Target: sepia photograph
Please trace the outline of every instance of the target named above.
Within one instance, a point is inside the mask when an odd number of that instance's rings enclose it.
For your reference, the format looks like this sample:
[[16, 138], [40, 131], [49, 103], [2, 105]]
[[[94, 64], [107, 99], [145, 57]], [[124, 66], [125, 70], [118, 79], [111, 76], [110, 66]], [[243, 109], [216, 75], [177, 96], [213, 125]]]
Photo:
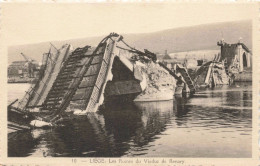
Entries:
[[254, 37], [255, 6], [251, 4], [236, 5], [218, 4], [187, 4], [183, 5], [171, 3], [124, 3], [84, 3], [80, 4], [70, 3], [12, 3], [3, 5], [2, 20], [6, 34], [6, 65], [1, 67], [6, 73], [5, 83], [6, 99], [5, 111], [7, 143], [6, 148], [7, 158], [28, 158], [32, 159], [57, 158], [104, 158], [145, 158], [150, 159], [163, 157], [170, 158], [233, 158], [250, 159], [254, 158], [254, 139], [256, 118], [253, 107], [254, 91], [253, 76], [257, 67]]

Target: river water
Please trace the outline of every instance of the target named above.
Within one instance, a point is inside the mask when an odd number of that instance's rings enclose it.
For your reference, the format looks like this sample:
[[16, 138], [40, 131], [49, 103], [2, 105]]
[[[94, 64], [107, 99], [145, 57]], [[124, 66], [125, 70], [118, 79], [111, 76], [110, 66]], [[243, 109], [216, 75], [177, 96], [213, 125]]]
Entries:
[[[23, 156], [48, 157], [46, 156], [59, 157], [213, 157], [211, 158], [219, 157], [223, 158], [238, 157], [242, 158], [251, 157], [252, 129], [252, 85], [243, 83], [245, 84], [236, 84], [230, 87], [226, 86], [199, 91], [192, 98], [185, 98], [177, 97], [173, 100], [168, 101], [131, 103], [126, 105], [107, 108], [101, 112], [95, 113], [91, 113], [85, 116], [78, 116], [64, 122], [60, 126], [49, 129], [36, 129], [28, 131], [17, 132], [8, 139], [8, 156], [18, 157]], [[29, 86], [28, 84], [9, 84], [8, 93], [9, 102], [16, 98], [22, 97], [24, 92]]]

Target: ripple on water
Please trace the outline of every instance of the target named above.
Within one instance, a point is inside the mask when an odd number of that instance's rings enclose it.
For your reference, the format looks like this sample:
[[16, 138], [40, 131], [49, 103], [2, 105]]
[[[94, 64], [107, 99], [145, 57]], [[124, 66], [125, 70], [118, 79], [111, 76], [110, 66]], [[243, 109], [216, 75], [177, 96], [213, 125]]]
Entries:
[[[153, 102], [142, 102], [125, 104], [114, 108], [107, 108], [103, 111], [85, 116], [76, 117], [72, 120], [64, 120], [61, 126], [56, 127], [49, 130], [35, 130], [17, 133], [8, 140], [8, 156], [37, 156], [42, 157], [45, 155], [59, 157], [118, 157], [122, 156], [131, 157], [156, 157], [160, 156], [165, 157], [251, 157], [252, 121], [252, 91], [249, 85], [246, 86], [240, 85], [240, 87], [233, 87], [229, 88], [223, 87], [196, 93], [193, 98], [181, 98], [177, 97], [173, 100], [169, 101]], [[16, 87], [12, 87], [14, 91]]]

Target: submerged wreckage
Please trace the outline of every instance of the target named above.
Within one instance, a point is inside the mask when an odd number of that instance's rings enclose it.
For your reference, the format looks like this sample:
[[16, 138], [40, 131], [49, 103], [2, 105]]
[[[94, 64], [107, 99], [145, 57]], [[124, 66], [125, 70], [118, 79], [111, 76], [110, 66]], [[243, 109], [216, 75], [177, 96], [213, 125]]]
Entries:
[[243, 73], [247, 76], [250, 72], [251, 64], [251, 54], [248, 48], [242, 43], [228, 44], [223, 41], [217, 42], [221, 49], [221, 54], [215, 56], [214, 60], [201, 65], [193, 74], [191, 78], [187, 69], [180, 64], [175, 64], [170, 70], [163, 62], [159, 62], [156, 55], [148, 50], [140, 51], [128, 45], [123, 39], [123, 37], [115, 33], [112, 33], [100, 42], [97, 47], [86, 46], [82, 48], [73, 49], [71, 45], [65, 45], [60, 49], [50, 49], [49, 53], [44, 58], [44, 63], [39, 72], [39, 78], [36, 83], [32, 85], [21, 100], [12, 102], [8, 107], [8, 126], [11, 133], [21, 129], [29, 129], [32, 127], [52, 126], [64, 116], [73, 114], [80, 115], [84, 115], [90, 112], [96, 112], [99, 108], [111, 104], [133, 101], [171, 100], [174, 94], [178, 95], [184, 92], [195, 93], [196, 87], [210, 87], [219, 85], [230, 84], [234, 81], [244, 78]]
[[[87, 46], [73, 50], [70, 45], [65, 45], [59, 50], [50, 50], [51, 57], [47, 57], [44, 66], [40, 72], [40, 77], [36, 83], [28, 90], [22, 100], [21, 99], [15, 107], [15, 101], [8, 106], [8, 120], [10, 123], [9, 127], [13, 129], [18, 128], [13, 122], [20, 125], [31, 123], [31, 126], [39, 127], [46, 125], [50, 125], [60, 118], [65, 112], [73, 112], [73, 114], [85, 114], [89, 112], [96, 112], [100, 106], [113, 101], [119, 102], [135, 100], [136, 96], [138, 100], [147, 100], [153, 94], [157, 94], [153, 97], [157, 100], [169, 93], [173, 98], [174, 88], [182, 90], [185, 84], [191, 93], [195, 93], [195, 87], [186, 69], [180, 65], [176, 65], [174, 71], [170, 70], [160, 62], [157, 61], [156, 55], [146, 50], [143, 52], [131, 47], [123, 41], [123, 37], [114, 33], [112, 33], [103, 39], [96, 48]], [[177, 79], [177, 85], [174, 84]]]

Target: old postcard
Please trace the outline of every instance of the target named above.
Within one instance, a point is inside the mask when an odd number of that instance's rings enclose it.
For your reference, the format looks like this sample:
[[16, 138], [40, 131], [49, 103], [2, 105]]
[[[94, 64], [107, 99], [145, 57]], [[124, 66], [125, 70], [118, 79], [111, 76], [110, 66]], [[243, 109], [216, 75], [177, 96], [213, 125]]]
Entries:
[[190, 3], [158, 2], [114, 2], [90, 3], [50, 2], [7, 2], [1, 4], [1, 98], [0, 165], [84, 165], [101, 166], [105, 165], [198, 166], [255, 166], [259, 164], [258, 128], [259, 88], [259, 11], [260, 7], [259, 3], [202, 2]]

